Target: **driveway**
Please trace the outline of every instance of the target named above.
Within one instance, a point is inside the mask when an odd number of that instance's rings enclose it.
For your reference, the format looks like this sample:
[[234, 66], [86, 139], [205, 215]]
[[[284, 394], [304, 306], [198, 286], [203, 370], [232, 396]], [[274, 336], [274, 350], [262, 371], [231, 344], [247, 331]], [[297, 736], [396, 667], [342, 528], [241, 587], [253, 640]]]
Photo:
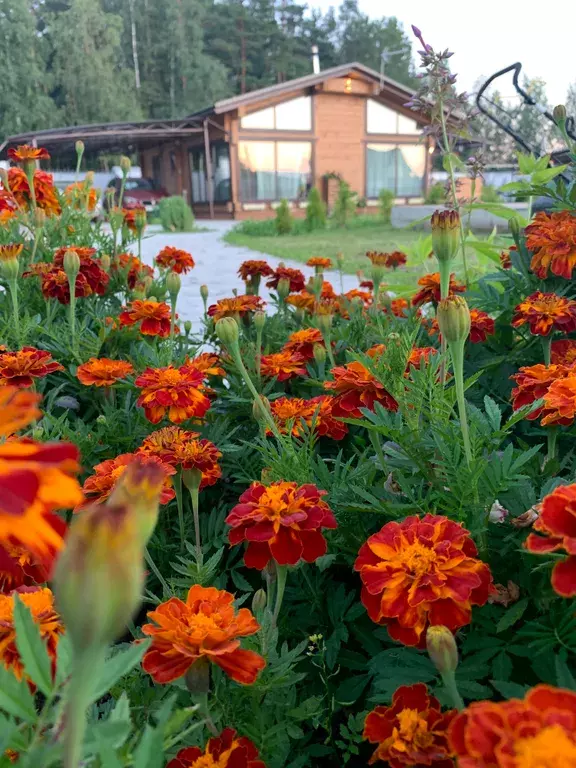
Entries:
[[[231, 221], [198, 222], [198, 226], [206, 227], [208, 231], [187, 233], [170, 233], [162, 231], [151, 231], [142, 244], [142, 257], [144, 262], [151, 265], [157, 253], [165, 246], [169, 245], [191, 252], [197, 266], [187, 275], [182, 275], [182, 287], [178, 302], [178, 313], [181, 320], [191, 319], [196, 332], [203, 316], [203, 304], [198, 290], [203, 283], [209, 288], [209, 305], [220, 299], [232, 296], [233, 289], [237, 289], [239, 294], [243, 293], [244, 285], [236, 272], [243, 261], [250, 259], [264, 259], [274, 268], [283, 260], [247, 248], [227, 244], [221, 239], [236, 223]], [[307, 277], [312, 275], [314, 270], [300, 263], [284, 260], [286, 266], [301, 269]], [[344, 291], [358, 287], [357, 277], [350, 275], [344, 275]], [[332, 270], [326, 277], [332, 282], [336, 291], [340, 291], [339, 274]], [[264, 286], [260, 292], [265, 300], [269, 299], [269, 292]]]

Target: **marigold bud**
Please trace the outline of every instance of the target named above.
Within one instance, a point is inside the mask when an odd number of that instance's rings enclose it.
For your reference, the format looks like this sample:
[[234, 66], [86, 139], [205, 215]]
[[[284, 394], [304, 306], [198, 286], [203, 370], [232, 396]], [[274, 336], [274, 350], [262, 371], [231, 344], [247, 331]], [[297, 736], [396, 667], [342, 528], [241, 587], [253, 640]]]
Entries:
[[459, 241], [459, 236], [460, 218], [458, 212], [453, 210], [440, 211], [436, 210], [431, 217], [432, 237], [433, 250], [439, 262], [448, 262], [453, 259], [458, 249]]
[[185, 320], [183, 324], [185, 333], [187, 335], [189, 335], [192, 329], [192, 322], [189, 320]]
[[266, 319], [266, 314], [262, 311], [256, 311], [253, 316], [253, 322], [255, 327], [257, 331], [262, 331], [265, 325]]
[[518, 219], [514, 217], [508, 220], [508, 227], [510, 232], [513, 236], [516, 241], [519, 237], [520, 231], [520, 225]]
[[319, 329], [324, 336], [329, 334], [332, 326], [333, 315], [329, 314], [321, 314], [316, 316], [316, 321]]
[[440, 332], [448, 344], [460, 342], [464, 342], [468, 337], [471, 325], [470, 312], [467, 303], [463, 297], [456, 295], [452, 295], [440, 302], [437, 309], [437, 320]]
[[204, 696], [209, 692], [210, 684], [210, 666], [209, 662], [205, 656], [200, 656], [189, 668], [184, 677], [187, 690], [194, 696]]
[[0, 260], [0, 270], [2, 275], [7, 282], [12, 282], [18, 280], [20, 268], [18, 258], [15, 254], [14, 257]]
[[322, 291], [324, 279], [322, 274], [316, 274], [310, 278], [309, 284], [309, 288], [313, 294], [318, 294]]
[[89, 187], [93, 186], [95, 175], [93, 171], [87, 171], [85, 175], [85, 185]]
[[204, 284], [200, 286], [200, 294], [203, 301], [207, 301], [209, 294], [208, 286]]
[[100, 265], [102, 269], [106, 272], [109, 272], [111, 264], [111, 258], [109, 254], [103, 254], [100, 258]]
[[277, 290], [278, 295], [281, 301], [285, 301], [290, 292], [290, 280], [286, 278], [283, 278], [278, 281]]
[[4, 168], [0, 168], [0, 181], [2, 182], [2, 186], [6, 189], [10, 189], [9, 184], [9, 179], [7, 170]]
[[176, 298], [181, 288], [181, 279], [179, 274], [175, 272], [170, 272], [166, 278], [166, 287], [171, 298]]
[[136, 458], [125, 471], [121, 477], [121, 481], [116, 484], [109, 498], [109, 504], [127, 507], [135, 514], [138, 525], [138, 532], [143, 546], [147, 543], [153, 532], [158, 519], [159, 507], [158, 502], [166, 477], [166, 472], [161, 466], [142, 463]]
[[264, 423], [266, 419], [264, 411], [266, 411], [271, 414], [271, 410], [270, 405], [268, 398], [261, 394], [259, 397], [260, 403], [257, 399], [253, 401], [252, 411], [253, 417], [255, 421]]
[[125, 176], [130, 172], [131, 168], [131, 163], [130, 159], [126, 156], [122, 156], [120, 159], [120, 167], [122, 171], [122, 172]]
[[64, 255], [63, 260], [63, 264], [64, 270], [69, 279], [75, 280], [80, 270], [80, 259], [76, 251], [71, 250], [67, 250]]
[[77, 140], [75, 143], [75, 150], [77, 154], [77, 155], [82, 156], [84, 152], [85, 148], [84, 142], [81, 140]]
[[229, 347], [237, 344], [239, 337], [239, 325], [233, 317], [225, 317], [216, 321], [215, 326], [215, 330], [218, 337], [222, 343]]
[[327, 358], [327, 354], [326, 349], [322, 344], [316, 343], [313, 347], [313, 353], [314, 359], [317, 365], [321, 365], [325, 364]]
[[452, 632], [445, 625], [436, 625], [428, 627], [426, 634], [426, 645], [429, 656], [431, 660], [440, 674], [454, 673], [458, 665], [458, 652], [455, 640]]
[[40, 208], [36, 208], [34, 212], [34, 218], [35, 224], [37, 228], [41, 228], [45, 226], [46, 220], [46, 214], [44, 210]]
[[566, 121], [567, 115], [566, 107], [561, 104], [554, 107], [553, 111], [553, 115], [554, 119], [557, 124], [563, 123]]
[[339, 269], [342, 269], [344, 265], [344, 255], [343, 253], [339, 251], [336, 255], [336, 261]]
[[251, 610], [255, 615], [263, 612], [266, 607], [267, 603], [267, 596], [265, 590], [260, 588], [254, 594], [251, 606]]

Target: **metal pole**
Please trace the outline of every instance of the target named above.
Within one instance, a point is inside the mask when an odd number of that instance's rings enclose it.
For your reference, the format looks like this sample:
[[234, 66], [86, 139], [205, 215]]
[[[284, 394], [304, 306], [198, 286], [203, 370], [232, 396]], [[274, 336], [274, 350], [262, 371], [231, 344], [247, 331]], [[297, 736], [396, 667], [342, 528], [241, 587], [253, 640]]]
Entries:
[[208, 122], [206, 118], [203, 122], [204, 130], [205, 163], [208, 199], [210, 215], [210, 219], [214, 219], [214, 205], [213, 184], [212, 167], [209, 135]]

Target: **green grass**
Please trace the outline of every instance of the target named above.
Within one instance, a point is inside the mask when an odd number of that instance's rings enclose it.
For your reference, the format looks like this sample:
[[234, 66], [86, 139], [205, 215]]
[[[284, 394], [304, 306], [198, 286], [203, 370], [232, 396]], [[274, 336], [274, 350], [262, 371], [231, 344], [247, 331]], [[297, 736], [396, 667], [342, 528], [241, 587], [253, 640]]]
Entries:
[[[303, 234], [276, 236], [256, 236], [244, 234], [233, 230], [224, 238], [227, 242], [246, 247], [287, 260], [292, 260], [304, 263], [313, 255], [330, 257], [334, 261], [339, 250], [344, 255], [344, 271], [353, 274], [362, 269], [368, 277], [370, 263], [365, 255], [367, 251], [373, 250], [387, 252], [399, 249], [408, 255], [408, 261], [406, 266], [387, 273], [385, 281], [398, 295], [410, 295], [414, 290], [417, 281], [424, 273], [437, 271], [437, 264], [434, 258], [428, 258], [431, 248], [431, 238], [423, 233], [407, 229], [396, 229], [383, 224], [376, 224], [371, 227], [330, 229]], [[468, 247], [467, 254], [469, 277], [473, 281], [483, 274], [494, 270], [494, 263], [489, 257], [481, 255]], [[461, 281], [464, 276], [462, 260], [459, 255], [455, 260], [453, 270]]]

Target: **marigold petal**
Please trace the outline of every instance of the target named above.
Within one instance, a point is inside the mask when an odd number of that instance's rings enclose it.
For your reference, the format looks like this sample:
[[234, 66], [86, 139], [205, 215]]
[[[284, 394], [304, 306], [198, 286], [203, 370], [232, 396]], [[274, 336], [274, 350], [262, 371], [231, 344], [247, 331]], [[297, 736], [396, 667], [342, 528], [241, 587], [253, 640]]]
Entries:
[[265, 659], [260, 655], [253, 651], [242, 649], [238, 649], [230, 653], [220, 656], [213, 657], [213, 661], [235, 681], [244, 685], [248, 685], [254, 683], [257, 678], [259, 673], [266, 665]]

